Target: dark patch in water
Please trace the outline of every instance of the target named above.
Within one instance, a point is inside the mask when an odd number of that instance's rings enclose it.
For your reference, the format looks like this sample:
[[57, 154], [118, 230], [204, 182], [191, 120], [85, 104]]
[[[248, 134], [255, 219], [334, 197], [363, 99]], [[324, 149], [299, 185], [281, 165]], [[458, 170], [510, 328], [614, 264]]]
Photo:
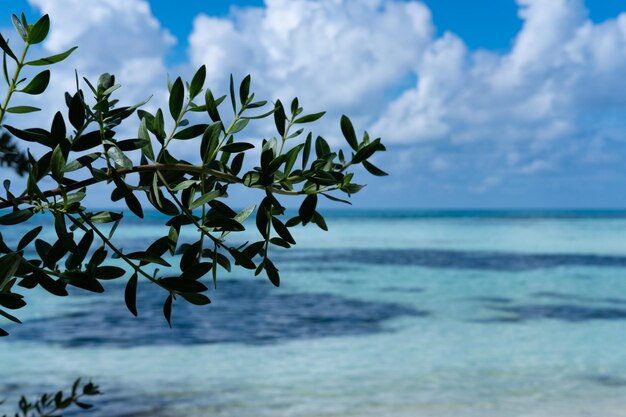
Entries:
[[626, 299], [622, 298], [614, 297], [597, 297], [583, 296], [575, 294], [562, 293], [556, 292], [547, 291], [545, 292], [537, 292], [530, 295], [536, 297], [552, 299], [560, 300], [575, 301], [588, 302], [595, 303], [618, 304], [622, 305], [626, 304]]
[[501, 252], [477, 251], [467, 251], [416, 249], [361, 249], [353, 250], [314, 251], [302, 257], [302, 252], [288, 256], [281, 255], [281, 263], [287, 263], [296, 262], [300, 264], [321, 262], [332, 263], [351, 263], [385, 265], [412, 265], [432, 268], [485, 270], [519, 272], [538, 269], [575, 266], [608, 267], [626, 267], [626, 256], [606, 256], [590, 254], [528, 254]]
[[477, 296], [479, 297], [474, 297], [468, 298], [472, 301], [491, 304], [508, 304], [513, 302], [514, 301], [510, 298], [505, 297], [485, 296]]
[[424, 288], [413, 288], [409, 287], [409, 288], [398, 287], [388, 286], [389, 287], [385, 287], [381, 288], [381, 291], [386, 292], [407, 293], [420, 293], [424, 292]]
[[221, 281], [217, 291], [212, 294], [213, 304], [205, 307], [192, 306], [183, 301], [174, 302], [173, 329], [169, 329], [162, 316], [163, 293], [147, 286], [140, 286], [138, 296], [139, 318], [132, 317], [123, 304], [122, 285], [93, 302], [78, 306], [82, 311], [44, 319], [30, 320], [21, 325], [11, 326], [12, 338], [73, 347], [82, 346], [131, 346], [181, 344], [236, 343], [257, 344], [276, 343], [284, 340], [339, 336], [362, 335], [383, 331], [383, 321], [400, 316], [427, 316], [428, 312], [413, 309], [395, 304], [360, 301], [329, 294], [301, 294], [285, 293], [266, 282], [241, 280]]
[[571, 304], [551, 304], [547, 305], [537, 304], [527, 304], [529, 305], [505, 306], [499, 306], [487, 305], [486, 307], [496, 311], [509, 314], [507, 317], [497, 317], [492, 319], [484, 320], [484, 322], [507, 322], [511, 321], [518, 322], [533, 320], [548, 319], [562, 320], [568, 322], [583, 322], [595, 320], [626, 320], [626, 309], [615, 308], [595, 307]]
[[626, 386], [626, 379], [619, 377], [611, 375], [605, 375], [599, 374], [601, 375], [589, 375], [584, 377], [584, 379], [606, 387], [622, 387]]

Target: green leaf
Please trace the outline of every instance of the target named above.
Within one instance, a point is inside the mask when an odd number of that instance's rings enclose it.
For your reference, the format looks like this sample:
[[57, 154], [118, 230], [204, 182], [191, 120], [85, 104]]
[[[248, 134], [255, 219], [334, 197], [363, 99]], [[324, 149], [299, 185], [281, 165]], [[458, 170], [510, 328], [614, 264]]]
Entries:
[[283, 239], [291, 244], [296, 244], [296, 243], [291, 234], [285, 225], [276, 217], [272, 217], [272, 224], [274, 228], [274, 229], [282, 239]]
[[294, 121], [295, 124], [299, 124], [313, 122], [318, 120], [325, 115], [326, 112], [321, 112], [317, 113], [303, 116], [299, 118]]
[[312, 138], [312, 134], [310, 132], [305, 140], [304, 147], [302, 161], [302, 169], [305, 170], [308, 163], [309, 158], [311, 149]]
[[173, 84], [170, 92], [169, 103], [170, 114], [174, 120], [178, 120], [183, 107], [184, 99], [184, 85], [181, 78], [179, 76]]
[[358, 143], [355, 131], [353, 126], [350, 120], [346, 115], [342, 115], [340, 124], [342, 132], [346, 140], [352, 149], [357, 150], [358, 148]]
[[12, 279], [17, 271], [21, 261], [21, 257], [15, 253], [10, 253], [0, 258], [0, 282], [5, 283]]
[[36, 66], [41, 66], [54, 64], [62, 61], [66, 59], [77, 47], [73, 47], [68, 50], [62, 53], [39, 59], [25, 63], [25, 65]]
[[59, 145], [53, 150], [50, 166], [52, 178], [60, 184], [63, 180], [63, 175], [66, 163], [66, 161], [60, 146]]
[[221, 151], [226, 152], [232, 153], [243, 152], [253, 148], [256, 147], [252, 144], [244, 142], [238, 142], [236, 143], [226, 144], [220, 148]]
[[135, 138], [137, 139], [128, 139], [116, 142], [116, 146], [122, 151], [126, 152], [127, 151], [131, 151], [140, 149], [146, 146], [150, 142], [144, 139]]
[[218, 190], [214, 190], [203, 195], [194, 201], [189, 207], [192, 210], [201, 206], [220, 196], [222, 191]]
[[319, 136], [318, 136], [315, 142], [315, 146], [316, 154], [318, 158], [322, 158], [331, 153], [331, 150], [328, 144], [325, 139]]
[[313, 216], [313, 220], [312, 221], [319, 226], [322, 230], [327, 231], [328, 231], [328, 228], [324, 218], [323, 217], [319, 212], [315, 211]]
[[204, 85], [206, 77], [206, 66], [202, 65], [197, 71], [194, 76], [189, 87], [189, 95], [191, 99], [195, 98], [201, 91]]
[[376, 139], [376, 140], [365, 146], [357, 151], [355, 155], [352, 159], [352, 164], [357, 164], [364, 161], [374, 154], [378, 150], [380, 143], [380, 139]]
[[362, 163], [366, 170], [371, 174], [377, 176], [387, 176], [388, 174], [367, 161], [363, 161]]
[[37, 44], [41, 42], [45, 39], [48, 34], [50, 26], [50, 20], [48, 15], [46, 14], [39, 19], [30, 29], [28, 35], [27, 41], [31, 44]]
[[116, 165], [122, 168], [131, 169], [133, 165], [131, 160], [116, 146], [111, 146], [107, 151], [107, 155], [114, 161]]
[[163, 312], [164, 316], [166, 319], [170, 328], [172, 327], [171, 320], [172, 310], [173, 296], [170, 294], [166, 299], [163, 306]]
[[167, 289], [178, 292], [185, 293], [197, 293], [205, 291], [208, 289], [205, 285], [198, 281], [190, 279], [185, 279], [177, 277], [168, 277], [164, 278], [157, 279], [158, 283]]
[[128, 281], [125, 288], [125, 296], [124, 294], [125, 303], [129, 311], [136, 317], [138, 316], [136, 304], [136, 294], [137, 290], [138, 276], [136, 272], [135, 272]]
[[32, 209], [24, 209], [20, 210], [17, 210], [0, 217], [0, 225], [13, 225], [25, 222], [34, 214]]
[[181, 295], [185, 300], [194, 305], [202, 306], [203, 305], [207, 305], [211, 303], [210, 299], [206, 296], [202, 294], [192, 293], [183, 293], [185, 294], [181, 294]]
[[305, 226], [309, 221], [310, 222], [313, 217], [317, 203], [318, 198], [316, 194], [309, 194], [304, 200], [300, 207], [299, 211], [299, 215], [302, 221]]
[[236, 102], [234, 85], [234, 81], [232, 73], [231, 72], [230, 79], [230, 95], [232, 107], [233, 109], [233, 113], [237, 113]]
[[24, 41], [27, 41], [28, 37], [28, 33], [26, 29], [19, 19], [15, 14], [12, 14], [11, 19], [12, 17], [12, 22], [15, 28], [21, 37]]
[[197, 137], [201, 135], [205, 132], [209, 125], [207, 124], [196, 124], [198, 125], [193, 125], [186, 128], [177, 132], [173, 137], [175, 139], [179, 139], [184, 140], [191, 139]]
[[277, 100], [275, 104], [274, 119], [277, 130], [281, 137], [285, 135], [285, 127], [286, 117], [285, 113], [284, 108], [280, 100]]
[[249, 123], [249, 119], [240, 119], [233, 125], [229, 133], [234, 134], [239, 132], [245, 128], [248, 124]]
[[41, 110], [40, 108], [29, 106], [15, 106], [13, 107], [7, 108], [7, 112], [11, 113], [20, 114], [36, 112]]
[[88, 150], [101, 145], [101, 136], [99, 131], [94, 131], [79, 136], [75, 139], [71, 146], [71, 150], [78, 152]]
[[38, 95], [44, 92], [48, 85], [50, 80], [50, 70], [44, 70], [38, 74], [30, 81], [28, 85], [21, 90], [17, 90], [24, 93], [32, 95]]
[[90, 217], [90, 220], [95, 223], [111, 223], [123, 218], [123, 216], [121, 213], [109, 212], [98, 212]]
[[18, 59], [10, 48], [7, 42], [4, 37], [0, 34], [0, 48], [9, 56], [17, 62], [18, 62]]
[[221, 119], [217, 107], [218, 106], [210, 89], [207, 88], [205, 95], [205, 99], [207, 111], [209, 115], [213, 122], [217, 122], [221, 121]]
[[266, 272], [268, 277], [273, 285], [277, 287], [281, 286], [280, 285], [280, 279], [279, 275], [278, 270], [274, 265], [271, 260], [266, 258], [264, 261], [264, 268]]
[[39, 226], [35, 228], [26, 233], [20, 240], [18, 244], [17, 249], [18, 251], [22, 250], [28, 246], [39, 234], [41, 231], [43, 227]]
[[240, 85], [239, 93], [240, 97], [240, 102], [242, 106], [244, 106], [249, 96], [251, 77], [250, 75], [247, 75], [242, 81]]
[[74, 128], [78, 131], [82, 128], [85, 121], [85, 110], [82, 99], [79, 93], [75, 93], [70, 102], [68, 113], [69, 118], [70, 122]]
[[94, 275], [96, 279], [110, 280], [119, 278], [125, 275], [126, 271], [122, 268], [114, 266], [103, 266], [96, 268]]

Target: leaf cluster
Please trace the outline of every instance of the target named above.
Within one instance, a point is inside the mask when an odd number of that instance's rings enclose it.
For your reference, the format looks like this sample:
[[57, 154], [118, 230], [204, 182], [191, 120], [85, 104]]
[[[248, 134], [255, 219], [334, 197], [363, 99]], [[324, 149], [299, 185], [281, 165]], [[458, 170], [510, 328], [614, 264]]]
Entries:
[[[374, 176], [387, 174], [370, 162], [375, 153], [386, 150], [379, 138], [371, 139], [366, 131], [359, 139], [350, 119], [343, 115], [340, 125], [347, 149], [333, 149], [325, 138], [314, 134], [307, 127], [324, 116], [324, 112], [306, 114], [296, 97], [287, 107], [279, 100], [272, 103], [255, 98], [248, 75], [237, 86], [231, 76], [228, 94], [219, 96], [206, 86], [206, 66], [201, 66], [188, 83], [178, 76], [169, 86], [167, 108], [150, 112], [141, 108], [148, 100], [132, 105], [122, 105], [116, 97], [119, 88], [114, 75], [104, 74], [94, 83], [76, 75], [76, 91], [65, 94], [66, 109], [56, 112], [49, 128], [35, 127], [23, 130], [4, 123], [3, 127], [22, 142], [37, 144], [45, 152], [36, 158], [28, 151], [28, 173], [26, 189], [14, 194], [8, 181], [4, 182], [6, 197], [0, 197], [0, 227], [29, 223], [34, 216], [45, 216], [56, 237], [52, 242], [39, 238], [44, 226], [33, 227], [12, 247], [0, 236], [0, 315], [16, 323], [20, 320], [7, 311], [25, 307], [26, 301], [15, 289], [40, 287], [57, 296], [68, 295], [67, 285], [97, 293], [104, 292], [102, 281], [126, 278], [125, 302], [131, 314], [138, 315], [137, 295], [140, 278], [164, 289], [163, 313], [170, 326], [174, 301], [181, 300], [197, 305], [209, 304], [204, 276], [217, 285], [218, 270], [230, 271], [234, 265], [265, 275], [276, 287], [280, 284], [279, 270], [270, 257], [273, 247], [289, 248], [296, 244], [290, 229], [311, 223], [327, 231], [327, 223], [317, 207], [320, 197], [349, 204], [346, 199], [364, 187], [354, 182], [354, 167], [360, 165]], [[97, 183], [107, 184], [111, 201], [122, 201], [132, 215], [143, 219], [145, 203], [165, 216], [162, 236], [139, 251], [125, 252], [116, 242], [115, 233], [127, 212], [94, 211], [82, 204], [90, 188]], [[7, 78], [7, 104], [13, 92], [37, 94], [46, 89], [50, 75], [38, 74], [19, 91], [19, 74], [23, 65], [46, 65], [63, 59], [72, 52], [33, 61], [24, 61], [29, 44], [44, 40], [49, 24], [46, 15], [33, 25], [15, 25], [26, 47], [19, 60], [0, 35], [4, 58], [15, 59], [15, 76]], [[229, 191], [234, 186], [261, 190], [261, 201], [238, 211], [228, 204]], [[260, 119], [269, 119], [276, 131], [274, 137], [253, 141], [243, 130]], [[189, 162], [177, 156], [169, 144], [181, 140], [198, 149], [198, 160]], [[286, 219], [281, 197], [302, 199], [296, 216]], [[258, 232], [256, 240], [243, 242], [235, 236], [249, 226], [249, 216]], [[136, 137], [119, 137], [119, 129], [132, 123], [136, 128]], [[193, 229], [196, 237], [191, 243], [180, 240], [183, 229]], [[45, 190], [39, 185], [46, 179], [54, 181], [56, 188]], [[0, 123], [5, 111], [17, 113], [5, 104], [0, 110]]]
[[[74, 406], [80, 409], [89, 409], [94, 406], [84, 401], [85, 397], [91, 397], [100, 394], [99, 387], [90, 382], [86, 383], [82, 383], [79, 377], [73, 384], [68, 394], [61, 391], [54, 393], [47, 393], [42, 395], [34, 401], [30, 401], [23, 395], [18, 402], [18, 411], [12, 414], [13, 417], [61, 417], [61, 413], [65, 410]], [[3, 417], [11, 417], [10, 414], [3, 414]]]

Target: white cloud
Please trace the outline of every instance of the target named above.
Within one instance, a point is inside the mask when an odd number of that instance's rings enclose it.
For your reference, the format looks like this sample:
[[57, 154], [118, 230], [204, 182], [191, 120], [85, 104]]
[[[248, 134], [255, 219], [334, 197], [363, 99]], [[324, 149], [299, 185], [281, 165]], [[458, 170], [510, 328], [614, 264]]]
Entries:
[[[133, 104], [156, 92], [155, 103], [163, 102], [166, 95], [166, 82], [167, 70], [164, 58], [167, 51], [175, 42], [174, 38], [164, 29], [151, 13], [148, 3], [144, 0], [95, 0], [87, 2], [82, 0], [29, 0], [30, 4], [40, 10], [42, 14], [49, 14], [51, 19], [51, 30], [42, 48], [32, 51], [32, 56], [43, 56], [62, 52], [74, 46], [79, 47], [66, 61], [51, 67], [52, 77], [51, 85], [44, 95], [37, 97], [38, 103], [45, 111], [27, 119], [29, 124], [40, 121], [45, 125], [50, 122], [53, 113], [64, 108], [64, 92], [75, 92], [75, 82], [74, 69], [78, 71], [79, 77], [85, 77], [95, 84], [100, 74], [107, 72], [114, 74], [118, 83], [124, 87], [118, 91], [122, 104]], [[19, 125], [27, 122], [22, 118], [17, 117], [14, 122]]]
[[240, 77], [250, 72], [264, 94], [274, 98], [289, 99], [297, 94], [308, 107], [365, 114], [370, 117], [384, 107], [385, 95], [389, 88], [399, 84], [411, 73], [411, 67], [432, 39], [434, 29], [429, 11], [422, 3], [379, 0], [353, 1], [267, 0], [265, 8], [235, 10], [231, 18], [222, 19], [201, 15], [195, 19], [193, 32], [190, 37], [190, 54], [193, 65], [207, 64], [210, 82], [214, 85], [223, 85], [231, 72]]

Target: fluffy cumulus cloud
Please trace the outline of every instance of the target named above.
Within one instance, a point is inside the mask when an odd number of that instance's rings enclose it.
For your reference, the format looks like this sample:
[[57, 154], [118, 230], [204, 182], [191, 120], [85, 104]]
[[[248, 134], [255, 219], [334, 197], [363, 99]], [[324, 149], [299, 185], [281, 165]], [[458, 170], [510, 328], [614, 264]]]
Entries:
[[[78, 71], [79, 76], [88, 78], [95, 84], [99, 75], [105, 72], [116, 74], [116, 81], [122, 84], [124, 89], [120, 91], [123, 102], [130, 104], [145, 99], [148, 94], [156, 92], [155, 102], [162, 101], [166, 94], [165, 84], [167, 73], [164, 57], [168, 49], [175, 44], [175, 39], [164, 29], [151, 13], [148, 2], [144, 0], [96, 0], [87, 2], [80, 0], [29, 0], [30, 5], [51, 16], [52, 23], [49, 35], [41, 50], [32, 52], [44, 55], [56, 54], [75, 46], [79, 47], [66, 61], [52, 68], [52, 85], [42, 98], [51, 102], [45, 108], [59, 109], [63, 104], [63, 95], [65, 91], [75, 91], [74, 68]], [[44, 113], [39, 117], [50, 118], [50, 114]]]
[[[542, 175], [579, 164], [606, 163], [611, 160], [611, 147], [621, 147], [624, 126], [619, 121], [626, 112], [626, 84], [622, 81], [626, 68], [626, 13], [597, 25], [589, 21], [583, 0], [518, 0], [519, 14], [524, 24], [507, 53], [469, 50], [462, 39], [450, 32], [436, 37], [429, 9], [420, 2], [389, 0], [348, 1], [344, 0], [267, 0], [264, 8], [236, 10], [227, 18], [197, 16], [190, 40], [190, 56], [194, 65], [207, 64], [214, 83], [222, 84], [229, 73], [252, 73], [269, 92], [281, 98], [297, 94], [320, 107], [353, 114], [389, 143], [396, 144], [397, 169], [416, 170], [402, 161], [417, 150], [433, 158], [420, 165], [432, 175], [454, 175], [454, 169], [474, 173], [464, 176], [475, 183], [469, 187], [482, 192], [504, 183], [503, 177]], [[407, 87], [406, 81], [417, 80]]]
[[[449, 32], [438, 35], [429, 9], [419, 0], [266, 0], [262, 8], [233, 8], [228, 16], [216, 17], [203, 14], [196, 16], [189, 39], [189, 64], [178, 69], [190, 74], [193, 68], [206, 64], [210, 86], [223, 92], [231, 72], [238, 79], [249, 73], [259, 97], [287, 100], [297, 95], [310, 111], [329, 110], [328, 125], [322, 125], [323, 131], [337, 131], [337, 119], [342, 112], [354, 117], [356, 124], [385, 139], [390, 151], [380, 162], [397, 176], [380, 185], [390, 193], [398, 189], [398, 198], [408, 204], [419, 203], [417, 191], [426, 189], [428, 181], [449, 193], [487, 193], [494, 190], [509, 190], [527, 180], [526, 187], [585, 183], [592, 187], [602, 181], [621, 181], [626, 121], [626, 13], [600, 23], [590, 21], [583, 0], [517, 0], [523, 26], [507, 52], [468, 49], [462, 38]], [[126, 88], [124, 99], [139, 100], [148, 92], [158, 92], [153, 105], [162, 105], [165, 99], [164, 81], [167, 71], [164, 56], [175, 41], [152, 15], [146, 0], [28, 0], [32, 5], [53, 16], [53, 29], [44, 49], [53, 54], [77, 44], [81, 47], [66, 66], [92, 78], [105, 71], [116, 73]], [[53, 90], [59, 97], [73, 86], [72, 71], [58, 70]], [[401, 177], [411, 176], [411, 185], [402, 184]]]
[[313, 1], [309, 0], [267, 0], [264, 8], [234, 10], [230, 18], [222, 19], [201, 15], [195, 19], [193, 32], [190, 37], [190, 58], [194, 65], [206, 64], [211, 82], [220, 86], [231, 72], [241, 76], [250, 73], [267, 94], [277, 97], [292, 97], [298, 94], [306, 103], [332, 110], [352, 110], [357, 113], [371, 114], [382, 109], [388, 89], [401, 84], [411, 72], [411, 68], [430, 43], [434, 32], [430, 12], [422, 3], [375, 0], [356, 1], [336, 0]]

